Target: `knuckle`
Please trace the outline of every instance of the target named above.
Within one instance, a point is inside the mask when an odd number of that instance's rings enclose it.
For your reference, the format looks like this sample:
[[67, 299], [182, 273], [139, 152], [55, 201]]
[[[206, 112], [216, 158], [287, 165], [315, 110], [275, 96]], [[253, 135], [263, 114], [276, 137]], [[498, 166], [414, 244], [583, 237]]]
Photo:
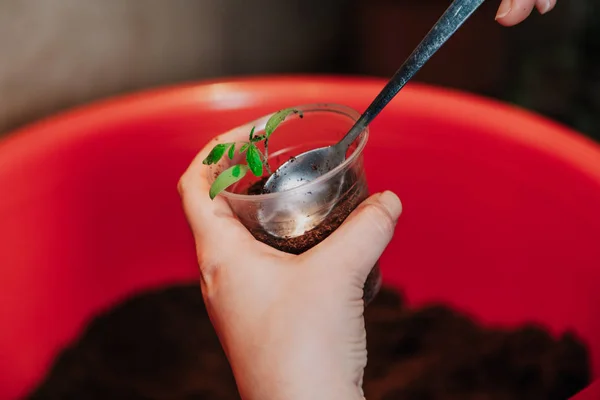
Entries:
[[189, 186], [189, 180], [187, 176], [187, 172], [186, 174], [182, 175], [177, 184], [177, 189], [179, 194], [183, 197], [187, 193], [187, 189]]
[[209, 290], [214, 290], [218, 286], [222, 276], [223, 272], [222, 264], [213, 260], [199, 256], [199, 264], [200, 274], [201, 278]]

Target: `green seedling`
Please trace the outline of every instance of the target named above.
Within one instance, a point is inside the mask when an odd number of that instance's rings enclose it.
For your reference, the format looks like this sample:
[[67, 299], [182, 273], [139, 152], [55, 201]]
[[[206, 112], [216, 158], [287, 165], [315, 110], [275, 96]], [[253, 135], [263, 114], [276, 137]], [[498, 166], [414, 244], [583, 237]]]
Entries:
[[[262, 177], [265, 169], [269, 175], [272, 174], [268, 161], [268, 147], [270, 137], [280, 124], [292, 113], [299, 114], [302, 118], [302, 112], [292, 108], [288, 108], [279, 111], [271, 116], [266, 124], [264, 134], [262, 135], [255, 135], [255, 126], [251, 129], [248, 142], [238, 143], [225, 143], [217, 144], [203, 161], [203, 164], [208, 165], [215, 164], [220, 161], [225, 154], [231, 159], [235, 157], [236, 146], [240, 145], [238, 152], [241, 154], [245, 153], [246, 164], [237, 164], [227, 169], [219, 174], [213, 183], [209, 191], [210, 198], [213, 199], [222, 191], [244, 178], [249, 171], [257, 177]], [[264, 155], [256, 144], [261, 142], [264, 142]]]

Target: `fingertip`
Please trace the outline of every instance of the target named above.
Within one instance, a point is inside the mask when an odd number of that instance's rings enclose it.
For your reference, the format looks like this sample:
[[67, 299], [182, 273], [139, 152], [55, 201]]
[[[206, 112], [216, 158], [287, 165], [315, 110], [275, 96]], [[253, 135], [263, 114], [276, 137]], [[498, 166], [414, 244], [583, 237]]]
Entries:
[[501, 25], [505, 27], [510, 27], [515, 25], [519, 23], [509, 19], [510, 20], [508, 20], [504, 18], [497, 18], [496, 21]]
[[496, 18], [496, 21], [501, 25], [507, 27], [511, 27], [517, 25], [525, 20], [529, 14], [523, 15], [519, 15], [521, 14], [517, 12], [513, 12], [512, 10], [508, 12], [508, 13]]
[[527, 17], [527, 15], [525, 16], [518, 16], [516, 17], [511, 14], [508, 14], [507, 16], [496, 20], [501, 25], [505, 27], [512, 27], [519, 24], [524, 21]]
[[536, 0], [503, 0], [499, 7], [495, 18], [498, 23], [504, 26], [509, 27], [516, 25], [524, 21], [532, 12], [536, 4]]
[[388, 210], [391, 217], [396, 220], [399, 218], [403, 210], [403, 206], [401, 201], [395, 193], [391, 191], [385, 191], [380, 194], [378, 201]]
[[547, 14], [549, 12], [554, 8], [556, 4], [556, 0], [537, 0], [536, 3], [536, 7], [538, 11], [541, 15]]
[[505, 17], [507, 17], [510, 13], [512, 9], [512, 4], [511, 0], [505, 0], [503, 1], [502, 1], [499, 7], [496, 15], [495, 18], [498, 21], [503, 21]]

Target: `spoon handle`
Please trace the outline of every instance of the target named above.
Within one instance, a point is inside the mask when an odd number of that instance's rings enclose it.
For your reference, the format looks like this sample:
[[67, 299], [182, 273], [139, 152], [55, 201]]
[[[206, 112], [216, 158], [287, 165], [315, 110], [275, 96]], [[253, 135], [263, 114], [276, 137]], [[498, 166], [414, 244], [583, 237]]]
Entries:
[[355, 140], [364, 129], [380, 112], [433, 55], [458, 29], [485, 0], [455, 0], [448, 8], [412, 53], [394, 75], [339, 144], [345, 149]]

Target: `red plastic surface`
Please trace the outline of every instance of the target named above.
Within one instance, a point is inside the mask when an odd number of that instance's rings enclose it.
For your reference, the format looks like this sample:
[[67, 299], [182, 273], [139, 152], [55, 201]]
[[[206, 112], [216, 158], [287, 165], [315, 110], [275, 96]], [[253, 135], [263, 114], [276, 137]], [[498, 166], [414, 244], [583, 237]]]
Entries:
[[592, 384], [586, 389], [581, 392], [577, 395], [572, 398], [571, 400], [595, 400], [600, 399], [600, 381], [596, 381], [596, 382]]
[[[385, 82], [368, 79], [281, 77], [207, 83], [144, 93], [91, 106], [29, 126], [0, 143], [0, 399], [15, 399], [33, 385], [44, 373], [52, 359], [94, 313], [139, 290], [197, 277], [193, 245], [181, 208], [175, 184], [197, 151], [214, 135], [281, 107], [316, 102], [341, 102], [362, 111]], [[600, 148], [561, 126], [512, 107], [465, 94], [416, 85], [405, 88], [373, 124], [365, 155], [371, 190], [393, 189], [402, 197], [405, 209], [395, 237], [381, 262], [386, 282], [403, 287], [414, 304], [443, 299], [488, 323], [513, 325], [530, 319], [544, 323], [556, 332], [573, 327], [591, 346], [595, 370], [600, 366]]]

